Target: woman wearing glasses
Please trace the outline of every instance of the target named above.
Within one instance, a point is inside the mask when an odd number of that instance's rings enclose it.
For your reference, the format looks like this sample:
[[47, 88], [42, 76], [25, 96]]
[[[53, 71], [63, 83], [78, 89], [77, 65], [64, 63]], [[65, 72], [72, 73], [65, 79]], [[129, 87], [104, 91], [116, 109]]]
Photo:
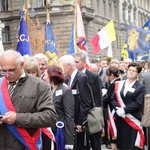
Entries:
[[115, 83], [115, 91], [112, 96], [111, 98], [112, 100], [112, 104], [115, 110], [116, 114], [116, 118], [117, 136], [117, 148], [120, 150], [127, 150], [129, 149], [134, 150], [138, 150], [143, 149], [145, 139], [143, 130], [140, 124], [142, 113], [142, 109], [144, 101], [145, 87], [145, 86], [137, 81], [138, 76], [142, 69], [141, 65], [137, 63], [133, 62], [128, 66], [127, 76], [127, 80], [119, 81]]

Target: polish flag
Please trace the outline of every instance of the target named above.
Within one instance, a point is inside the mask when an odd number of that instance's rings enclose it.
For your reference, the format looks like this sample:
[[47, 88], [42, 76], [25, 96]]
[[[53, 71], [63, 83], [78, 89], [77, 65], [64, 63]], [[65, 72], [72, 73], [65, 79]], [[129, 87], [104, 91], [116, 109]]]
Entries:
[[92, 44], [93, 48], [93, 53], [95, 54], [99, 52], [101, 50], [109, 46], [112, 42], [116, 40], [116, 34], [114, 26], [114, 23], [112, 19], [105, 27], [94, 36], [90, 42]]

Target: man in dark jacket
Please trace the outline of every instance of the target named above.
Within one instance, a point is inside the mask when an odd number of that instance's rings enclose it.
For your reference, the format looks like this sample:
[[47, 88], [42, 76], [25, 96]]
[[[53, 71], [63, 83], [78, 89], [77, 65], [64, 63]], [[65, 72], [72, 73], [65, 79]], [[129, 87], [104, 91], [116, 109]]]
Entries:
[[[86, 60], [86, 55], [84, 53], [80, 52], [74, 54], [74, 59], [76, 64], [76, 68], [80, 71], [81, 71], [87, 75], [90, 85], [90, 87], [91, 87], [94, 99], [95, 102], [97, 107], [101, 107], [102, 105], [102, 96], [101, 85], [101, 81], [98, 74], [94, 73], [90, 71], [85, 68]], [[89, 135], [90, 143], [91, 141], [91, 146], [93, 150], [99, 150], [101, 149], [101, 145], [100, 141], [101, 137], [101, 133], [100, 131], [91, 135]]]
[[36, 142], [41, 142], [37, 140], [40, 139], [40, 133], [41, 129], [39, 128], [54, 126], [56, 121], [56, 113], [51, 97], [51, 92], [48, 85], [41, 80], [30, 75], [26, 74], [23, 68], [24, 64], [22, 56], [17, 52], [13, 50], [6, 50], [0, 57], [1, 74], [5, 77], [0, 78], [0, 102], [1, 104], [0, 109], [2, 116], [0, 120], [0, 149], [14, 150], [16, 149], [20, 150], [29, 149], [38, 149], [36, 148], [42, 145], [36, 145]]
[[90, 89], [87, 77], [84, 73], [78, 71], [76, 68], [75, 62], [73, 56], [69, 55], [63, 55], [59, 60], [63, 65], [65, 74], [70, 77], [71, 80], [70, 81], [68, 86], [70, 87], [74, 96], [75, 104], [75, 110], [74, 119], [77, 131], [77, 143], [74, 145], [76, 150], [90, 150], [88, 139], [87, 133], [85, 130], [85, 125], [84, 125], [87, 119], [87, 116], [89, 111], [92, 107], [92, 96], [90, 92]]

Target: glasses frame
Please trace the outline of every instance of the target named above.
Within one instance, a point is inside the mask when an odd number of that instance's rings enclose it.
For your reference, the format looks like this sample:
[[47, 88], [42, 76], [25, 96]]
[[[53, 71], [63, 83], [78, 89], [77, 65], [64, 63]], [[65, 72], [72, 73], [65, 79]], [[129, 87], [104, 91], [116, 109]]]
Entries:
[[138, 73], [139, 72], [131, 69], [128, 69], [129, 73], [130, 72]]
[[0, 69], [0, 74], [4, 76], [7, 74], [10, 74], [8, 75], [12, 74], [16, 74], [17, 71], [19, 67], [19, 65], [16, 65], [18, 66], [14, 69], [5, 70], [5, 71], [2, 69]]

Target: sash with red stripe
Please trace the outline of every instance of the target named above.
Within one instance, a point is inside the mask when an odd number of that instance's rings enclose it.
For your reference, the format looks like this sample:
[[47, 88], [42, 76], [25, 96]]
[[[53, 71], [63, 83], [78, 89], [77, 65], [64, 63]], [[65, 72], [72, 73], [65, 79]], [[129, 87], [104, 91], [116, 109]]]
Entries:
[[[140, 126], [140, 121], [130, 114], [125, 114], [125, 118], [124, 119], [133, 129], [137, 130], [137, 135], [135, 143], [135, 146], [138, 147], [142, 148], [144, 147], [144, 143], [145, 139], [143, 130], [141, 124]], [[115, 89], [116, 97], [118, 105], [118, 106], [123, 107], [125, 107], [125, 105], [121, 97], [120, 92], [123, 86], [124, 82], [125, 81], [118, 81], [120, 82], [116, 82], [115, 85]]]
[[108, 135], [111, 135], [112, 139], [116, 139], [117, 135], [117, 131], [116, 126], [114, 120], [114, 116], [113, 118], [114, 114], [114, 108], [111, 112], [110, 106], [108, 106], [108, 132], [109, 130]]
[[42, 132], [50, 139], [51, 139], [51, 150], [57, 150], [57, 147], [55, 137], [50, 127], [46, 128], [42, 128]]
[[[39, 150], [41, 147], [40, 137], [41, 129], [38, 129], [32, 137], [29, 134], [26, 130], [26, 129], [19, 127], [18, 127], [14, 125], [10, 125], [6, 124], [6, 125], [9, 130], [17, 139], [19, 141], [25, 146], [27, 150]], [[1, 78], [0, 79], [0, 88], [1, 86], [0, 95], [0, 101], [1, 107], [0, 105], [0, 110], [3, 116], [4, 115], [6, 114], [4, 113], [11, 111], [16, 112], [16, 111], [11, 101], [8, 90], [8, 86], [7, 81], [5, 77]]]

